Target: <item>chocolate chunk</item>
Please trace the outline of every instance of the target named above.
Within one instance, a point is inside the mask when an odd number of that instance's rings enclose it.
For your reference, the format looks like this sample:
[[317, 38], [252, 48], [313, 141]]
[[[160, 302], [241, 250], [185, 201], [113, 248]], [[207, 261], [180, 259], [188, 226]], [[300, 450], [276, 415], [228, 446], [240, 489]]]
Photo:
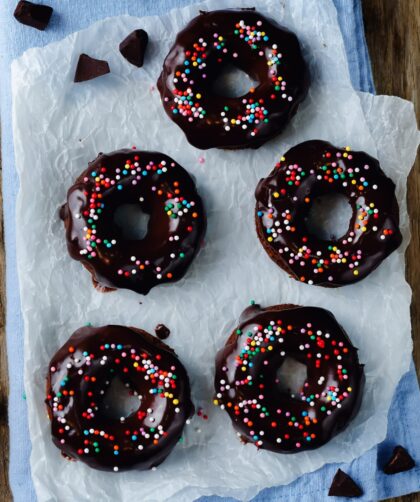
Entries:
[[391, 457], [382, 470], [387, 474], [394, 474], [410, 470], [416, 465], [413, 459], [405, 448], [399, 445], [394, 448], [393, 453]]
[[355, 497], [359, 497], [364, 493], [361, 489], [354, 481], [351, 477], [340, 469], [338, 469], [334, 477], [328, 493], [329, 496], [348, 497], [348, 498]]
[[158, 324], [155, 329], [155, 332], [159, 339], [163, 340], [169, 337], [170, 333], [170, 330], [166, 326], [162, 324]]
[[74, 82], [82, 82], [90, 80], [106, 74], [111, 72], [107, 61], [99, 60], [91, 57], [85, 54], [81, 54], [78, 62], [74, 79]]
[[124, 58], [132, 64], [138, 67], [142, 67], [145, 53], [148, 42], [148, 36], [146, 32], [142, 29], [138, 29], [129, 34], [119, 45], [119, 49]]
[[17, 5], [14, 14], [15, 19], [23, 24], [43, 31], [48, 25], [53, 12], [52, 8], [46, 5], [41, 5], [29, 2], [30, 1], [20, 0]]

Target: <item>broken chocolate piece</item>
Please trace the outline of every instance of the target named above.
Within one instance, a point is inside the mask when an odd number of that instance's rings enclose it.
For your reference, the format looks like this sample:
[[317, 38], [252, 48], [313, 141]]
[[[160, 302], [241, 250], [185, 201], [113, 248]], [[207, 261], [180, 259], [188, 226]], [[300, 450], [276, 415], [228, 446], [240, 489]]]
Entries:
[[145, 53], [148, 42], [148, 37], [147, 32], [141, 29], [138, 29], [129, 34], [119, 45], [119, 49], [124, 58], [132, 64], [138, 67], [142, 67]]
[[158, 338], [162, 340], [163, 340], [169, 337], [170, 333], [170, 330], [166, 326], [162, 324], [158, 324], [155, 329], [155, 332]]
[[415, 462], [406, 449], [400, 445], [399, 445], [394, 448], [392, 456], [386, 464], [383, 469], [384, 473], [389, 474], [389, 475], [398, 473], [410, 470], [415, 466]]
[[28, 1], [22, 0], [17, 4], [14, 14], [15, 19], [23, 24], [37, 29], [43, 31], [48, 25], [53, 12], [52, 8], [46, 5], [40, 5]]
[[78, 62], [74, 79], [74, 82], [82, 82], [90, 80], [106, 74], [111, 72], [107, 61], [95, 59], [85, 54], [81, 54]]
[[348, 497], [348, 498], [355, 497], [359, 497], [364, 493], [361, 489], [354, 481], [351, 477], [340, 469], [338, 469], [334, 477], [328, 493], [329, 496]]

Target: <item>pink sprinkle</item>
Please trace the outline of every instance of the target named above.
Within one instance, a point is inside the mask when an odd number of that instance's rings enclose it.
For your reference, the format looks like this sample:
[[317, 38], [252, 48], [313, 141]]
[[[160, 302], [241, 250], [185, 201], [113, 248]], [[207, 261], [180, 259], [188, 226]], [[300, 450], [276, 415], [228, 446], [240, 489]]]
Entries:
[[200, 164], [204, 164], [205, 162], [205, 158], [202, 156], [201, 155], [198, 159], [198, 161]]

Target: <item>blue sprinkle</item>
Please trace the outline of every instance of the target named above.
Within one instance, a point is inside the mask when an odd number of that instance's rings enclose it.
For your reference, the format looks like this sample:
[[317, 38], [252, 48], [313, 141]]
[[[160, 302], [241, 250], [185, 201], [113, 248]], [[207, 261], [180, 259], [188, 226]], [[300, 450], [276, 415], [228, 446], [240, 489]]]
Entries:
[[187, 59], [184, 63], [185, 66], [188, 66], [190, 64], [188, 60]]
[[263, 212], [262, 211], [258, 211], [257, 215], [260, 217], [264, 216], [263, 215]]
[[138, 440], [137, 439], [137, 436], [136, 435], [132, 435], [131, 439], [134, 441]]
[[117, 347], [118, 350], [120, 350], [124, 347], [120, 344], [118, 344]]
[[185, 73], [188, 74], [190, 73], [190, 70], [189, 69], [185, 69]]
[[84, 435], [87, 435], [85, 436], [89, 435], [89, 431], [88, 430], [84, 430]]
[[172, 110], [173, 114], [177, 114], [178, 113], [178, 109], [175, 108]]
[[118, 455], [120, 453], [116, 450], [114, 450], [114, 455]]
[[124, 175], [128, 174], [128, 171], [124, 169], [122, 172]]
[[122, 188], [122, 185], [118, 185], [117, 188], [118, 190], [122, 190], [123, 186]]
[[92, 177], [96, 177], [97, 173], [95, 171], [91, 173]]

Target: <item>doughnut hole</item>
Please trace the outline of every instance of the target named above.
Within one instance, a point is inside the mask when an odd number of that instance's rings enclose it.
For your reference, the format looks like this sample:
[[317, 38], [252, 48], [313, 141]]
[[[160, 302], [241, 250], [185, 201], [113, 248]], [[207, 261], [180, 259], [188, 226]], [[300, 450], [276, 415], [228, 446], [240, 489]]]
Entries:
[[133, 392], [129, 384], [124, 384], [119, 377], [114, 377], [104, 395], [101, 408], [101, 415], [111, 420], [119, 420], [122, 418], [126, 418], [138, 410], [141, 404], [141, 398]]
[[280, 392], [288, 394], [292, 396], [298, 396], [302, 389], [307, 379], [307, 366], [290, 356], [286, 356], [276, 374], [276, 383]]
[[144, 212], [139, 204], [122, 204], [115, 210], [114, 217], [114, 223], [120, 230], [124, 239], [129, 240], [143, 240], [147, 233], [150, 215]]
[[217, 96], [229, 98], [237, 98], [246, 95], [250, 90], [250, 88], [257, 87], [260, 83], [243, 70], [232, 64], [226, 64], [219, 73], [212, 85], [212, 92]]
[[320, 240], [329, 241], [337, 240], [343, 237], [349, 230], [353, 212], [348, 199], [344, 194], [334, 192], [316, 196], [313, 200], [311, 206], [305, 219], [305, 222], [308, 233], [313, 235]]

